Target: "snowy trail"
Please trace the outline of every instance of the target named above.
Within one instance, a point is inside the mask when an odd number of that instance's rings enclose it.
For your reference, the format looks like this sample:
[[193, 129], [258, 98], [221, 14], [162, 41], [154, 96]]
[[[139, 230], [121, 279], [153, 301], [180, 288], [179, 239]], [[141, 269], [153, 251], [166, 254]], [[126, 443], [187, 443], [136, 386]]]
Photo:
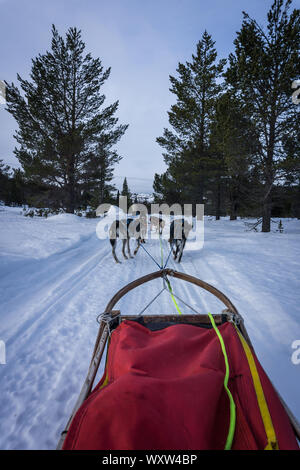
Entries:
[[[0, 273], [1, 316], [0, 337], [6, 344], [6, 365], [0, 365], [0, 449], [54, 449], [74, 405], [86, 374], [98, 328], [96, 317], [102, 312], [112, 295], [127, 283], [158, 268], [141, 247], [137, 257], [117, 265], [113, 259], [108, 240], [98, 240], [95, 231], [96, 222], [88, 221], [67, 220], [73, 230], [72, 239], [65, 234], [70, 228], [59, 224], [60, 219], [50, 221], [28, 221], [16, 216], [11, 218], [11, 230], [22, 227], [24, 237], [28, 240], [34, 223], [36, 238], [33, 244], [39, 248], [39, 256], [34, 257], [35, 249], [29, 248], [19, 252], [12, 251], [13, 244], [0, 240], [0, 255], [3, 262]], [[290, 361], [292, 340], [300, 338], [299, 286], [300, 248], [299, 243], [300, 223], [282, 246], [280, 235], [272, 234], [270, 238], [257, 234], [246, 234], [237, 225], [223, 221], [218, 225], [207, 220], [204, 249], [196, 251], [185, 249], [180, 266], [170, 257], [168, 266], [196, 276], [217, 287], [229, 297], [244, 317], [247, 328], [259, 358], [276, 386], [298, 418], [300, 417], [298, 367]], [[220, 313], [224, 305], [211, 295], [192, 285], [175, 279], [170, 279], [174, 292], [200, 312]], [[136, 289], [123, 298], [116, 307], [129, 314], [136, 314], [162, 289], [162, 280], [158, 279]], [[167, 290], [146, 311], [153, 314], [176, 312]], [[147, 240], [146, 248], [159, 263], [160, 249], [158, 240]], [[170, 248], [164, 239], [163, 244], [165, 260]], [[187, 307], [181, 305], [182, 312], [188, 313]], [[277, 249], [277, 257], [272, 256]]]
[[[1, 394], [0, 424], [1, 448], [10, 449], [54, 448], [60, 433], [70, 413], [84, 380], [98, 328], [96, 317], [104, 308], [110, 297], [124, 285], [156, 268], [141, 249], [136, 259], [125, 261], [119, 266], [114, 262], [108, 241], [99, 241], [94, 233], [80, 244], [45, 259], [22, 261], [20, 267], [5, 276], [1, 285], [2, 293], [2, 306], [1, 337], [5, 340], [7, 352], [7, 366], [0, 368]], [[152, 287], [146, 291], [140, 289], [124, 300], [123, 305], [128, 312], [137, 313], [137, 307], [153, 296]], [[19, 286], [18, 291], [12, 296], [13, 286]], [[23, 401], [21, 397], [26, 397], [30, 400]]]
[[[63, 254], [63, 259], [54, 256], [42, 261], [30, 278], [29, 283], [33, 288], [18, 296], [21, 300], [18, 310], [14, 298], [3, 304], [6, 319], [11, 316], [14, 320], [6, 322], [6, 327], [0, 336], [6, 340], [7, 356], [7, 366], [0, 369], [1, 391], [0, 434], [8, 443], [1, 448], [54, 448], [57, 437], [62, 428], [73, 405], [86, 373], [97, 331], [96, 315], [101, 312], [110, 296], [124, 284], [132, 280], [132, 267], [137, 278], [147, 272], [149, 268], [134, 260], [116, 267], [108, 243], [100, 242], [95, 235], [76, 248], [68, 250]], [[21, 395], [31, 397], [23, 411], [20, 407]], [[24, 274], [21, 270], [13, 282], [17, 285]], [[122, 281], [114, 274], [116, 269], [122, 270]], [[58, 423], [56, 436], [53, 427], [53, 422]], [[61, 409], [68, 411], [61, 416]], [[45, 273], [49, 280], [45, 282]]]

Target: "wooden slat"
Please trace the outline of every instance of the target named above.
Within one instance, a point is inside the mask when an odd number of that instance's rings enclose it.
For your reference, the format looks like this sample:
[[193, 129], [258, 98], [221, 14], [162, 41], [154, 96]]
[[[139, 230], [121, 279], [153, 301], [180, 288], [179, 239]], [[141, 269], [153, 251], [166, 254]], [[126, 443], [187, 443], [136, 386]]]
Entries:
[[[146, 325], [148, 323], [153, 323], [157, 324], [162, 323], [178, 323], [201, 324], [209, 324], [211, 323], [208, 315], [204, 314], [200, 314], [184, 315], [186, 314], [178, 315], [179, 314], [171, 315], [163, 315], [157, 314], [159, 315], [144, 315], [140, 317]], [[137, 320], [139, 317], [132, 315], [121, 315], [120, 319], [121, 321], [126, 320]], [[222, 315], [214, 315], [214, 317], [216, 324], [222, 324]]]

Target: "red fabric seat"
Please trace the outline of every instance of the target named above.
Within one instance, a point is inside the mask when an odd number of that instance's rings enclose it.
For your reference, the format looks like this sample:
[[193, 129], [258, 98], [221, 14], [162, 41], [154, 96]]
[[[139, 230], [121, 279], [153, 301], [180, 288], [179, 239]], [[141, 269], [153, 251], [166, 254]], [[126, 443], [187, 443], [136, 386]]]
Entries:
[[[72, 422], [62, 449], [113, 450], [185, 450], [224, 449], [229, 425], [229, 401], [223, 385], [225, 370], [224, 360], [219, 341], [214, 330], [188, 325], [174, 325], [158, 331], [152, 331], [136, 322], [124, 321], [112, 334], [108, 354], [105, 375], [77, 412]], [[247, 359], [240, 340], [232, 324], [226, 323], [219, 327], [226, 346], [230, 369], [229, 388], [236, 404], [236, 428], [232, 449], [265, 449], [267, 440]], [[258, 370], [280, 449], [299, 449], [287, 416], [268, 378], [255, 356], [256, 366]]]

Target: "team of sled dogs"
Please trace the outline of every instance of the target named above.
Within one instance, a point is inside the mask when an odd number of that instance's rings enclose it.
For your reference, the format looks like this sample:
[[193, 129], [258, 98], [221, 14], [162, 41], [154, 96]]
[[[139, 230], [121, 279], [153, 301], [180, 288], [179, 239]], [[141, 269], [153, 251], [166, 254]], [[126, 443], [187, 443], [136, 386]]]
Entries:
[[[145, 243], [145, 230], [147, 230], [148, 220], [142, 217], [135, 219], [129, 216], [127, 219], [115, 220], [111, 225], [109, 231], [109, 237], [112, 248], [112, 254], [116, 262], [120, 264], [120, 262], [116, 254], [117, 240], [122, 239], [122, 253], [125, 259], [133, 258], [130, 249], [130, 238], [136, 238], [136, 247], [133, 254], [136, 255], [142, 242]], [[173, 220], [170, 225], [170, 234], [169, 241], [172, 251], [174, 259], [180, 262], [189, 232], [192, 228], [192, 225], [182, 218]], [[161, 235], [162, 235], [165, 225], [165, 221], [162, 217], [150, 216], [150, 231], [154, 230]], [[128, 257], [126, 254], [124, 249], [127, 247]]]

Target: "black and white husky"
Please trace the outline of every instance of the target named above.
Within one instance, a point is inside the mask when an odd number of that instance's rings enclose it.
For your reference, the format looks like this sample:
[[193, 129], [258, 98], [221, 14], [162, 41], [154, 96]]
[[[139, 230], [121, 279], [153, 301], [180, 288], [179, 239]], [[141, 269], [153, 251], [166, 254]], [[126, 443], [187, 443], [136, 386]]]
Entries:
[[171, 246], [173, 254], [174, 260], [181, 261], [181, 260], [188, 235], [192, 227], [189, 223], [183, 219], [176, 219], [171, 222], [170, 229], [170, 237], [169, 242]]
[[[109, 231], [109, 237], [112, 248], [112, 253], [114, 258], [117, 263], [121, 263], [120, 262], [117, 257], [115, 252], [117, 244], [117, 239], [120, 238], [122, 239], [122, 252], [125, 259], [133, 258], [130, 251], [130, 238], [136, 238], [137, 245], [134, 251], [134, 255], [136, 255], [139, 249], [141, 243], [145, 243], [144, 238], [141, 237], [141, 225], [139, 219], [127, 218], [127, 219], [115, 220], [112, 224]], [[125, 253], [125, 247], [127, 244], [128, 257]]]

